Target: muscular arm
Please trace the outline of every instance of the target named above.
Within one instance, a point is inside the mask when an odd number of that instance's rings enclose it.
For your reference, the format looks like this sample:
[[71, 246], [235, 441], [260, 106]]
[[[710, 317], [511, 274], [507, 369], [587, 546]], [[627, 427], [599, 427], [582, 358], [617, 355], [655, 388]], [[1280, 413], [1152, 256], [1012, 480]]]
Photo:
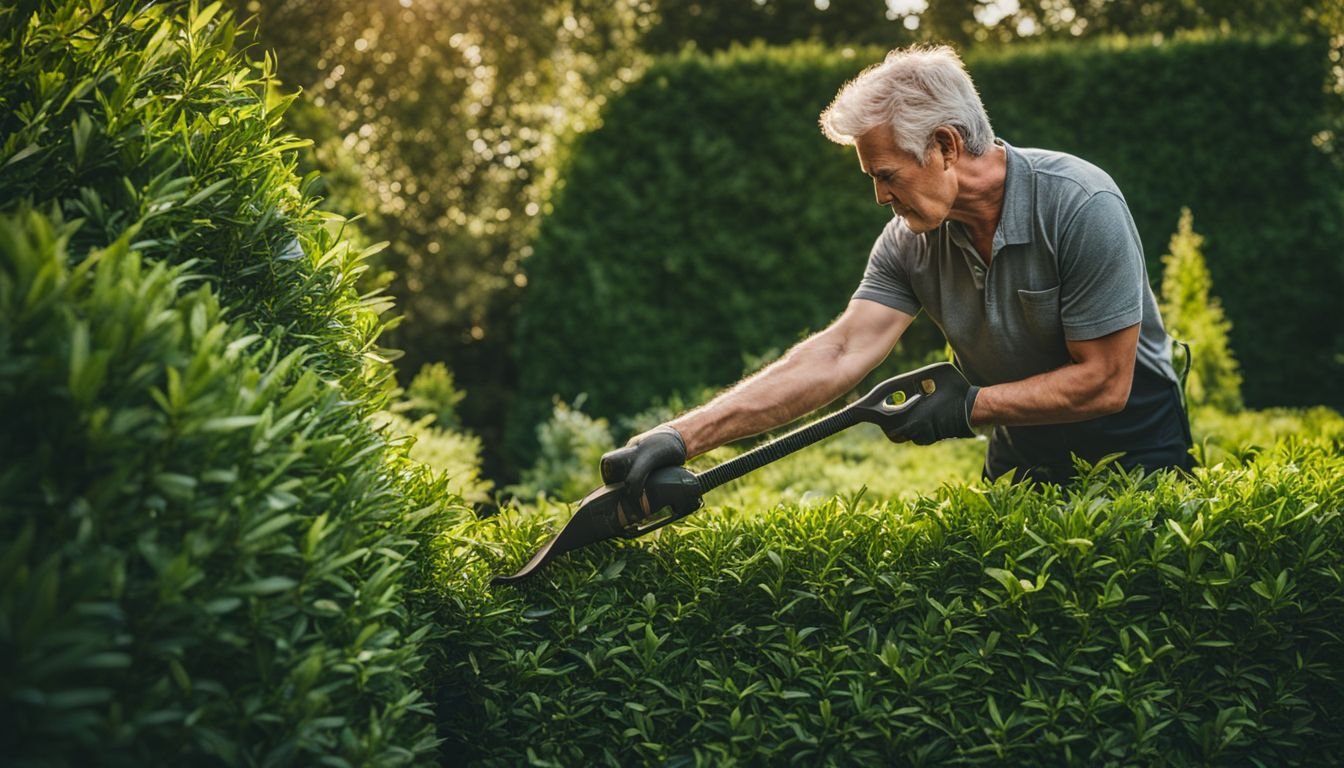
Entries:
[[688, 457], [699, 455], [726, 443], [760, 433], [788, 423], [827, 404], [852, 389], [870, 371], [886, 357], [914, 317], [868, 300], [852, 300], [845, 311], [828, 327], [793, 346], [783, 357], [722, 393], [708, 403], [669, 422], [684, 438]]
[[1029, 425], [1080, 421], [1117, 412], [1123, 409], [1129, 397], [1137, 351], [1140, 325], [1135, 325], [1096, 339], [1066, 342], [1073, 362], [1060, 368], [1022, 380], [981, 388], [971, 416], [971, 425]]

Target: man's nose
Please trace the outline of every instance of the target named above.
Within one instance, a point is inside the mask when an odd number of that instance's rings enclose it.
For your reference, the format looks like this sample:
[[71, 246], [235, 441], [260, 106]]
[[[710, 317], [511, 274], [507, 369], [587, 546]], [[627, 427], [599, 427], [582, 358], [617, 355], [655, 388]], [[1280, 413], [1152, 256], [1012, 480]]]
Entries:
[[876, 200], [879, 205], [884, 206], [891, 205], [894, 200], [894, 195], [880, 182], [875, 181], [874, 185]]
[[877, 204], [881, 206], [895, 206], [898, 202], [897, 197], [890, 187], [879, 182], [875, 182], [874, 185]]

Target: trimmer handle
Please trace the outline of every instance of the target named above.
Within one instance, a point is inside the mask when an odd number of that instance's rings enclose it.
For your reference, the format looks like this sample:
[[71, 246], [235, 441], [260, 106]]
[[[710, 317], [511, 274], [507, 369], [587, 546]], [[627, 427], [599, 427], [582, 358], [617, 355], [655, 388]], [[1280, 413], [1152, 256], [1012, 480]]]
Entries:
[[691, 514], [703, 505], [703, 493], [862, 421], [875, 424], [888, 432], [900, 426], [903, 415], [921, 399], [943, 396], [938, 392], [957, 392], [958, 388], [948, 385], [962, 375], [949, 364], [940, 363], [882, 381], [861, 399], [836, 412], [697, 475], [680, 466], [664, 467], [651, 472], [646, 480], [644, 497], [637, 506], [625, 497], [623, 483], [604, 485], [584, 498], [570, 521], [515, 574], [495, 576], [492, 583], [505, 584], [520, 582], [559, 554], [618, 536], [635, 538]]
[[628, 501], [623, 499], [620, 503], [621, 535], [630, 538], [638, 537], [686, 516], [699, 509], [703, 504], [701, 487], [697, 476], [683, 466], [671, 466], [657, 469], [650, 473], [645, 482], [645, 498], [648, 504], [648, 515], [641, 510], [627, 510]]
[[964, 380], [963, 375], [950, 363], [942, 362], [929, 365], [885, 380], [874, 387], [870, 392], [846, 408], [860, 411], [860, 421], [876, 424], [886, 432], [900, 426], [905, 413], [918, 401], [923, 398], [936, 397], [940, 388], [947, 392], [957, 391], [953, 384]]
[[858, 423], [875, 423], [886, 432], [900, 425], [903, 415], [922, 398], [934, 396], [941, 382], [949, 383], [962, 375], [949, 363], [938, 363], [890, 378], [878, 384], [863, 398], [836, 412], [697, 475], [702, 494]]

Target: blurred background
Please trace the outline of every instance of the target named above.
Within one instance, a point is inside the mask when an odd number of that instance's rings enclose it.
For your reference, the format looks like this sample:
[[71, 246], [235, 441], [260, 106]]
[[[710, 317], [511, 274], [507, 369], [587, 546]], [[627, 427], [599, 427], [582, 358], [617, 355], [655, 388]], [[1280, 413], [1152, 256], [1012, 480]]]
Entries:
[[[1155, 287], [1183, 208], [1191, 211], [1241, 370], [1247, 406], [1343, 405], [1344, 333], [1333, 302], [1344, 287], [1344, 197], [1336, 137], [1344, 110], [1344, 3], [1327, 0], [232, 0], [258, 35], [253, 55], [273, 55], [282, 93], [302, 92], [285, 116], [292, 131], [315, 141], [300, 161], [323, 174], [325, 207], [353, 217], [364, 244], [384, 243], [365, 288], [390, 290], [404, 319], [383, 341], [400, 351], [399, 380], [438, 390], [438, 424], [480, 436], [487, 477], [513, 483], [537, 459], [542, 425], [581, 411], [601, 419], [615, 442], [766, 362], [841, 311], [885, 217], [848, 149], [828, 144], [815, 122], [838, 86], [892, 47], [946, 41], [962, 51], [999, 135], [1014, 144], [1072, 151], [1106, 168], [1125, 190], [1142, 234]], [[934, 329], [917, 325], [888, 368], [910, 367], [944, 354]]]

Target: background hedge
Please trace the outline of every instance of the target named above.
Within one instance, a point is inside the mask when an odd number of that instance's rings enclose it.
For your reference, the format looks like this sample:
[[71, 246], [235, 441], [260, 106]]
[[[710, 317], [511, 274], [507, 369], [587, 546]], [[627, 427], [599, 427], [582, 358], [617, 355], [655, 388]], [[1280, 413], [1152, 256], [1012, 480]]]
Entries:
[[277, 131], [284, 103], [268, 100], [269, 72], [235, 53], [235, 26], [213, 5], [53, 0], [0, 8], [0, 422], [0, 752], [11, 765], [389, 765], [432, 754], [437, 740], [422, 688], [433, 621], [411, 595], [425, 573], [418, 552], [428, 529], [451, 513], [457, 500], [441, 480], [407, 458], [405, 442], [372, 422], [393, 394], [392, 369], [376, 345], [387, 303], [354, 288], [364, 260], [294, 176], [294, 139]]
[[[861, 275], [871, 243], [890, 213], [876, 206], [851, 150], [829, 144], [816, 127], [817, 117], [842, 83], [883, 53], [796, 46], [740, 49], [712, 56], [690, 53], [661, 60], [607, 108], [603, 125], [580, 140], [526, 267], [529, 277], [514, 352], [521, 378], [508, 432], [515, 456], [525, 456], [555, 393], [568, 400], [586, 391], [588, 410], [601, 417], [628, 414], [673, 391], [729, 383], [742, 373], [744, 357], [779, 351], [838, 314]], [[1330, 304], [1343, 288], [1340, 172], [1312, 142], [1325, 125], [1325, 47], [1311, 40], [1214, 38], [1154, 45], [1117, 43], [1028, 48], [968, 58], [997, 133], [1012, 144], [1072, 151], [1108, 169], [1124, 190], [1142, 234], [1154, 286], [1161, 276], [1161, 257], [1184, 205], [1193, 211], [1218, 294], [1233, 324], [1232, 344], [1244, 371], [1248, 405], [1341, 403], [1341, 324]], [[892, 366], [908, 366], [943, 348], [933, 324], [920, 320]]]

